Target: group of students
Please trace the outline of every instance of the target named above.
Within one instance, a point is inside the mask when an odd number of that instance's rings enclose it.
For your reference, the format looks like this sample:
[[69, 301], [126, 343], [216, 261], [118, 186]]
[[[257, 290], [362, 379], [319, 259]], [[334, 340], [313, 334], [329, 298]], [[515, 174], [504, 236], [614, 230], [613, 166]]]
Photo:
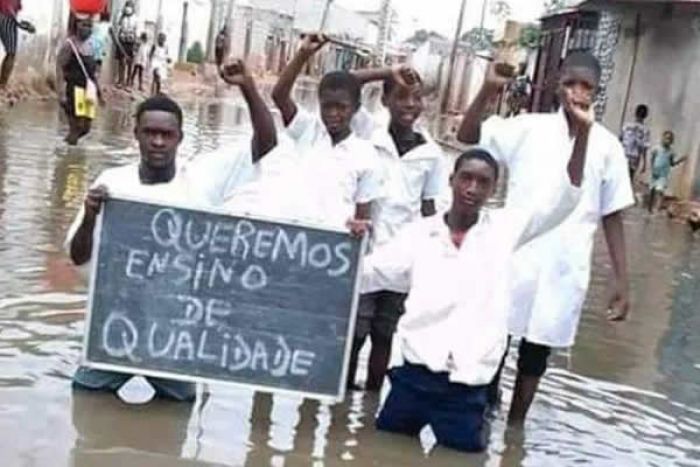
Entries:
[[[222, 79], [240, 88], [250, 110], [254, 133], [251, 148], [201, 156], [183, 165], [176, 157], [182, 134], [182, 110], [166, 96], [151, 97], [137, 108], [135, 134], [142, 154], [139, 163], [107, 170], [97, 178], [68, 234], [67, 246], [76, 265], [86, 265], [92, 256], [94, 228], [105, 197], [121, 193], [171, 203], [183, 202], [228, 208], [230, 212], [309, 220], [370, 237], [370, 250], [363, 262], [360, 305], [347, 385], [354, 388], [359, 350], [368, 336], [372, 344], [366, 390], [381, 388], [388, 366], [391, 388], [376, 421], [378, 429], [415, 436], [428, 424], [441, 445], [464, 451], [481, 451], [487, 446], [485, 412], [497, 403], [499, 378], [511, 337], [522, 338], [510, 422], [522, 423], [533, 399], [552, 347], [572, 346], [586, 291], [595, 229], [602, 218], [616, 276], [608, 319], [624, 320], [629, 309], [622, 211], [634, 202], [623, 147], [615, 136], [594, 121], [592, 107], [601, 72], [594, 56], [574, 52], [564, 62], [559, 83], [560, 111], [552, 114], [530, 114], [508, 119], [494, 118], [484, 121], [489, 103], [509, 81], [491, 66], [482, 89], [466, 113], [458, 135], [461, 141], [475, 146], [458, 157], [448, 178], [445, 155], [418, 122], [424, 108], [422, 80], [410, 67], [326, 73], [319, 84], [319, 115], [299, 107], [292, 98], [293, 85], [306, 64], [328, 41], [323, 35], [306, 35], [300, 48], [281, 75], [271, 95], [284, 120], [285, 131], [278, 135], [271, 115], [242, 61], [221, 67]], [[76, 388], [116, 391], [132, 376], [80, 368], [73, 379]], [[373, 81], [384, 82], [382, 102], [391, 116], [387, 124], [377, 123], [361, 105], [362, 85]], [[196, 395], [191, 384], [149, 378], [157, 395], [191, 401]], [[509, 169], [508, 198], [504, 209], [488, 210], [483, 206], [495, 192], [502, 163]], [[445, 211], [436, 203], [443, 189], [451, 192], [451, 204]]]
[[[624, 125], [620, 137], [628, 161], [630, 178], [634, 185], [637, 176], [646, 172], [647, 164], [651, 167], [647, 205], [648, 213], [653, 213], [665, 196], [670, 181], [671, 169], [685, 162], [688, 157], [678, 157], [673, 149], [673, 145], [675, 141], [675, 135], [673, 131], [667, 130], [663, 132], [660, 144], [651, 148], [651, 131], [646, 124], [649, 113], [649, 107], [643, 104], [635, 108], [635, 120]], [[651, 161], [647, 161], [650, 147], [651, 149]]]

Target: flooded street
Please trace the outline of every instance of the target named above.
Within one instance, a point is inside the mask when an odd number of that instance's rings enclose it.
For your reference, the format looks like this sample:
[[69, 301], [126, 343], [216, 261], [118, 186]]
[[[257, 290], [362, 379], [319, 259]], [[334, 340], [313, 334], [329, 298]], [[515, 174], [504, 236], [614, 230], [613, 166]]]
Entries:
[[[194, 405], [158, 402], [138, 407], [127, 406], [110, 394], [72, 393], [70, 379], [77, 366], [82, 343], [86, 287], [62, 249], [65, 232], [80, 204], [87, 185], [105, 168], [133, 161], [137, 157], [130, 110], [113, 108], [100, 116], [90, 137], [78, 149], [65, 149], [60, 139], [64, 128], [54, 104], [27, 103], [0, 113], [0, 440], [0, 465], [49, 467], [158, 466], [420, 466], [558, 466], [579, 465], [612, 466], [700, 466], [700, 237], [693, 238], [685, 226], [669, 222], [662, 216], [650, 218], [635, 208], [627, 218], [633, 310], [630, 322], [612, 325], [605, 321], [604, 310], [611, 271], [603, 243], [598, 246], [590, 297], [575, 348], [556, 354], [523, 434], [505, 430], [505, 402], [509, 402], [513, 376], [512, 354], [506, 377], [503, 411], [495, 415], [489, 450], [484, 455], [468, 456], [432, 446], [432, 434], [424, 432], [421, 441], [376, 432], [372, 424], [379, 403], [378, 396], [352, 392], [343, 404], [331, 407], [288, 397], [268, 396], [223, 386], [209, 386]], [[234, 143], [245, 135], [246, 113], [232, 103], [203, 102], [186, 105], [185, 140], [180, 154], [190, 157]]]

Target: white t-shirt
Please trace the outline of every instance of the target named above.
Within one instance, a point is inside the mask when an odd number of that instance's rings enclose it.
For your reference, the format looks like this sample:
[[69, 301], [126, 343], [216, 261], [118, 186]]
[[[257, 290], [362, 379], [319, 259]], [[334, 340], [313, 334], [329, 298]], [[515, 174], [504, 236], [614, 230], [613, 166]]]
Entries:
[[[250, 148], [236, 147], [201, 155], [194, 159], [186, 161], [179, 161], [175, 177], [169, 183], [153, 184], [142, 184], [139, 175], [139, 163], [108, 169], [102, 172], [92, 184], [93, 188], [102, 185], [106, 187], [110, 195], [135, 199], [204, 209], [221, 205], [227, 194], [251, 180], [254, 172]], [[65, 244], [66, 250], [69, 250], [74, 236], [84, 219], [84, 207], [82, 206], [68, 231]], [[90, 269], [87, 264], [81, 267], [82, 273], [87, 273]]]
[[[628, 173], [628, 166], [622, 146], [617, 138], [601, 125], [595, 124], [590, 133], [581, 201], [575, 211], [562, 225], [523, 248], [516, 254], [514, 267], [516, 276], [511, 296], [510, 330], [513, 335], [526, 337], [531, 342], [556, 347], [565, 347], [573, 345], [582, 307], [588, 288], [595, 231], [602, 217], [622, 210], [634, 204], [634, 199]], [[506, 205], [512, 207], [527, 205], [535, 194], [551, 183], [552, 177], [568, 163], [574, 145], [564, 113], [560, 112], [547, 114], [528, 114], [509, 119], [493, 117], [483, 124], [481, 144], [508, 167], [510, 175]]]
[[426, 366], [435, 372], [450, 372], [450, 381], [470, 385], [484, 385], [490, 383], [498, 368], [507, 344], [508, 293], [512, 255], [515, 249], [550, 229], [572, 212], [581, 196], [581, 190], [571, 186], [562, 170], [559, 186], [539, 200], [534, 198], [528, 207], [489, 211], [483, 210], [477, 224], [471, 228], [459, 249], [453, 243], [443, 214], [419, 220], [403, 229], [392, 241], [379, 247], [364, 260], [362, 276], [362, 291], [366, 293], [381, 290], [391, 290], [408, 294], [405, 313], [400, 320], [394, 342], [391, 366], [400, 366], [405, 361]]
[[372, 233], [373, 247], [384, 244], [396, 235], [401, 228], [421, 217], [421, 205], [424, 200], [436, 200], [447, 189], [446, 156], [442, 150], [427, 132], [419, 128], [417, 132], [426, 142], [401, 156], [388, 130], [388, 124], [382, 125], [375, 121], [364, 107], [353, 121], [353, 127], [358, 135], [367, 136], [373, 144], [377, 151], [382, 182], [380, 196], [372, 206], [372, 214], [373, 228]]
[[381, 182], [376, 150], [370, 142], [361, 139], [353, 133], [337, 145], [333, 145], [330, 136], [319, 118], [302, 109], [298, 109], [296, 116], [287, 129], [287, 133], [295, 143], [299, 166], [297, 176], [301, 181], [303, 196], [309, 204], [308, 214], [317, 222], [336, 227], [344, 227], [349, 219], [354, 217], [356, 204], [370, 203], [379, 197]]

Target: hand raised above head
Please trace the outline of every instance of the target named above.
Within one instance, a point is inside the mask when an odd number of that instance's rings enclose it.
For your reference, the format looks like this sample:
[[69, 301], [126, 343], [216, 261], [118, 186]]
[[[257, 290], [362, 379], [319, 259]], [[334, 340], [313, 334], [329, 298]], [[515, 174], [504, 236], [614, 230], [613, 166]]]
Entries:
[[248, 84], [253, 81], [252, 75], [249, 71], [244, 61], [240, 59], [236, 59], [230, 63], [222, 66], [219, 70], [221, 78], [230, 85], [241, 86]]
[[300, 48], [301, 51], [310, 54], [314, 54], [322, 48], [329, 42], [329, 38], [325, 35], [321, 33], [310, 33], [302, 35], [302, 40]]

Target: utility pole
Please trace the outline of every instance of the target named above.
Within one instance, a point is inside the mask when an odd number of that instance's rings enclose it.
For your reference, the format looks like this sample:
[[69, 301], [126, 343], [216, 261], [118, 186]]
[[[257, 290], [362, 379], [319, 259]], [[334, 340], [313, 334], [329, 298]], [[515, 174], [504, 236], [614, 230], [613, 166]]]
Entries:
[[223, 5], [221, 0], [211, 0], [211, 13], [207, 38], [206, 53], [207, 61], [213, 62], [215, 58], [215, 48], [216, 38], [218, 34], [218, 29], [220, 25], [219, 17]]
[[391, 0], [382, 0], [380, 11], [379, 28], [379, 33], [377, 49], [377, 57], [379, 60], [378, 66], [383, 66], [386, 60], [387, 50], [387, 44], [391, 27]]
[[329, 16], [331, 5], [332, 4], [334, 0], [326, 0], [326, 3], [321, 22], [319, 30], [321, 32], [325, 32]]
[[156, 26], [156, 34], [163, 32], [164, 28], [163, 4], [163, 0], [159, 0], [158, 3], [157, 17]]
[[183, 13], [181, 29], [181, 36], [178, 57], [179, 62], [184, 63], [186, 60], [189, 29], [188, 19], [189, 1], [185, 0], [183, 4]]
[[450, 57], [447, 72], [447, 81], [441, 105], [441, 114], [446, 114], [451, 93], [451, 89], [453, 84], [453, 76], [454, 66], [462, 32], [464, 17], [466, 9], [467, 0], [462, 0], [457, 27], [456, 28], [455, 38]]

